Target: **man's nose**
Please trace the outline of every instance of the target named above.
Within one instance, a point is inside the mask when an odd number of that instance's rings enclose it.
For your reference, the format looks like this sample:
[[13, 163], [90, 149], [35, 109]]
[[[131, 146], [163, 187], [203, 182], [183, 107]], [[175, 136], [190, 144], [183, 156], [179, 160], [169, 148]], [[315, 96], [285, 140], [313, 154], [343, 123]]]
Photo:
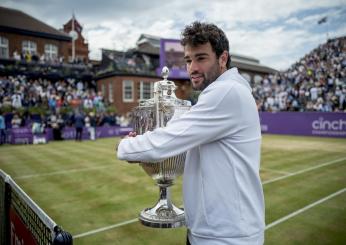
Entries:
[[191, 74], [198, 71], [198, 67], [197, 62], [193, 61], [192, 60], [189, 67], [189, 71]]

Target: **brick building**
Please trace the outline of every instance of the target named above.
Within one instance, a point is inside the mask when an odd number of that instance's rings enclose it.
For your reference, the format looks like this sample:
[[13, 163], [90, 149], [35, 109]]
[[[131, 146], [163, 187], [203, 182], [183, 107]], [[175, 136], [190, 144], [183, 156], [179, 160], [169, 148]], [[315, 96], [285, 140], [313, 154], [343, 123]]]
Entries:
[[75, 57], [84, 61], [88, 61], [88, 45], [81, 34], [82, 28], [78, 21], [74, 19], [74, 17], [65, 24], [63, 30], [58, 30], [35, 18], [21, 11], [4, 7], [0, 7], [0, 59], [13, 59], [15, 54], [22, 55], [28, 54], [32, 57], [42, 58], [44, 56], [45, 60], [54, 60], [63, 57], [63, 61], [71, 61], [72, 51], [72, 38], [69, 34], [72, 29], [72, 24], [74, 21], [74, 25], [77, 36], [75, 43]]
[[35, 55], [39, 57], [43, 55], [48, 59], [54, 59], [61, 57], [68, 58], [68, 45], [71, 41], [71, 37], [67, 34], [60, 31], [18, 10], [0, 7], [0, 58], [6, 59], [7, 58], [13, 58], [14, 53], [21, 54], [30, 54], [31, 56]]
[[[151, 35], [141, 34], [137, 42], [137, 48], [125, 52], [102, 49], [102, 59], [99, 73], [96, 78], [98, 90], [104, 94], [105, 99], [115, 106], [119, 114], [125, 114], [138, 105], [139, 99], [147, 99], [152, 97], [153, 85], [156, 81], [162, 80], [162, 77], [158, 76], [159, 71], [156, 71], [160, 65], [160, 37], [156, 37]], [[261, 65], [257, 59], [241, 55], [231, 54], [232, 59], [231, 66], [237, 67], [239, 71], [245, 78], [251, 82], [260, 81], [262, 77], [276, 72], [274, 69]], [[176, 94], [178, 98], [185, 99], [191, 98], [191, 93], [192, 89], [189, 79], [187, 78], [170, 78], [177, 86]]]
[[[63, 31], [66, 33], [71, 33], [71, 36], [73, 35], [72, 33], [75, 32], [76, 38], [74, 41], [75, 49], [75, 59], [80, 61], [87, 62], [89, 61], [88, 54], [89, 56], [89, 51], [88, 44], [84, 38], [82, 34], [83, 27], [81, 25], [75, 18], [74, 15], [67, 23], [63, 25]], [[69, 42], [68, 45], [69, 60], [72, 60], [73, 46], [72, 42]]]
[[[139, 74], [111, 73], [104, 76], [100, 76], [97, 84], [98, 88], [98, 91], [101, 91], [105, 99], [115, 106], [118, 114], [125, 114], [130, 111], [137, 106], [140, 100], [152, 98], [153, 94], [152, 94], [154, 82], [164, 79], [155, 75]], [[175, 92], [178, 98], [186, 99], [189, 97], [190, 93], [191, 86], [189, 81], [183, 80], [173, 80], [177, 86], [177, 90]]]

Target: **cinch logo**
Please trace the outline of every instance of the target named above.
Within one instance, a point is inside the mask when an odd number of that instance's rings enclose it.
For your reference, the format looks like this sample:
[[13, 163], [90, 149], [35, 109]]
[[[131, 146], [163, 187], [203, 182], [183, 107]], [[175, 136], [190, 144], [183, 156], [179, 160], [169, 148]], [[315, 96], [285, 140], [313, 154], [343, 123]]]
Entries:
[[346, 120], [342, 120], [342, 119], [330, 121], [328, 120], [324, 120], [322, 116], [318, 120], [314, 120], [312, 123], [312, 125], [313, 129], [318, 130], [330, 130], [339, 131], [346, 130]]

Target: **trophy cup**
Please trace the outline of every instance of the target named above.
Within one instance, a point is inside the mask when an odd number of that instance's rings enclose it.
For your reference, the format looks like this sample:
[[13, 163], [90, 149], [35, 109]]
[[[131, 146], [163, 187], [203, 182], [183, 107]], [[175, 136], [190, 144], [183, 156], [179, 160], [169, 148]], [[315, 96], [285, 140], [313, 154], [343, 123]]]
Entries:
[[[139, 216], [139, 220], [143, 225], [155, 228], [173, 228], [185, 225], [184, 211], [173, 205], [170, 194], [170, 189], [176, 177], [180, 176], [183, 172], [186, 153], [184, 153], [171, 157], [158, 162], [141, 162], [139, 163], [146, 173], [154, 179], [159, 187], [160, 192], [159, 199], [155, 206], [151, 208], [147, 208], [142, 211]], [[154, 97], [147, 100], [140, 101], [138, 106], [133, 111], [133, 122], [134, 130], [138, 135], [156, 129], [154, 128], [165, 127], [170, 120], [177, 118], [190, 109], [191, 105], [189, 101], [179, 99], [175, 96], [175, 92], [176, 87], [174, 82], [167, 80], [169, 72], [168, 67], [163, 67], [162, 72], [164, 80], [160, 81], [154, 83]]]

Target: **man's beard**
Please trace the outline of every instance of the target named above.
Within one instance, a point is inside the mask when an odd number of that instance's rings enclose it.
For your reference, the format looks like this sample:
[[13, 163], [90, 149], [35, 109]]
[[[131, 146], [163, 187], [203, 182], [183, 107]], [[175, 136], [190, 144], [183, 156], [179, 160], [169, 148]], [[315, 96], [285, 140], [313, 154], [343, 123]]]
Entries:
[[[197, 88], [193, 87], [193, 90], [196, 91], [202, 91], [218, 78], [221, 74], [221, 70], [216, 61], [215, 63], [211, 68], [209, 71], [209, 72], [201, 74], [203, 76], [203, 80], [202, 84], [198, 87]], [[193, 75], [197, 73], [195, 73], [190, 74]]]

